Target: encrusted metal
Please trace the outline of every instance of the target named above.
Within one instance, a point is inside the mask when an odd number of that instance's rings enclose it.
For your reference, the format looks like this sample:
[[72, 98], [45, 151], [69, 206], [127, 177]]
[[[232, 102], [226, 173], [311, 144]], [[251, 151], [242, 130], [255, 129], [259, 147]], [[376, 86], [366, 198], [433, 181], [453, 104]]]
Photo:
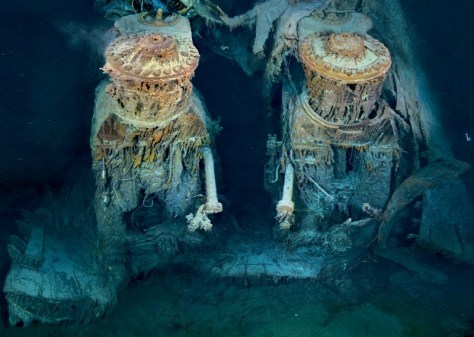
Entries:
[[139, 34], [132, 36], [125, 36], [117, 39], [111, 43], [107, 49], [106, 54], [107, 62], [103, 69], [107, 73], [115, 80], [124, 81], [129, 80], [135, 82], [161, 83], [173, 80], [182, 79], [186, 80], [190, 79], [198, 65], [199, 57], [199, 53], [190, 41], [176, 41], [172, 37], [160, 34]]
[[163, 115], [189, 108], [189, 99], [192, 93], [192, 85], [190, 81], [198, 64], [199, 53], [190, 40], [178, 40], [162, 34], [153, 33], [151, 34], [137, 34], [121, 37], [111, 43], [107, 49], [106, 56], [107, 61], [102, 70], [110, 75], [112, 81], [107, 90], [120, 106], [116, 113], [125, 118], [140, 121], [156, 121], [158, 116], [163, 120]]
[[[147, 272], [153, 268], [164, 258], [178, 253], [177, 242], [194, 244], [195, 238], [186, 234], [187, 230], [209, 229], [213, 226], [206, 215], [223, 210], [217, 199], [217, 194], [213, 169], [207, 162], [213, 160], [210, 148], [213, 127], [201, 100], [193, 91], [191, 80], [199, 60], [199, 54], [192, 41], [189, 21], [183, 17], [176, 19], [160, 16], [146, 19], [155, 23], [143, 22], [144, 15], [135, 15], [118, 20], [116, 24], [122, 35], [112, 42], [107, 49], [104, 70], [110, 76], [111, 84], [103, 83], [98, 87], [92, 128], [91, 145], [93, 156], [93, 168], [96, 178], [96, 193], [95, 200], [98, 238], [97, 249], [100, 255], [100, 264], [112, 267], [115, 271], [109, 282], [115, 288], [128, 277]], [[154, 209], [161, 222], [146, 225], [146, 236], [139, 228], [136, 217], [140, 208]], [[205, 162], [206, 198], [202, 197], [203, 193], [200, 164], [203, 157]], [[148, 254], [159, 254], [150, 260]], [[210, 210], [209, 205], [217, 206]], [[131, 218], [125, 215], [130, 212]]]
[[376, 103], [380, 95], [383, 82], [391, 65], [390, 53], [384, 45], [375, 39], [367, 35], [343, 33], [315, 33], [305, 38], [300, 45], [299, 56], [304, 68], [307, 81], [306, 85], [308, 92], [310, 105], [322, 118], [330, 122], [340, 124], [354, 123], [374, 117], [373, 113], [376, 108]]
[[66, 321], [72, 321], [86, 323], [102, 316], [108, 304], [112, 301], [114, 296], [107, 292], [97, 277], [91, 273], [89, 261], [82, 260], [80, 264], [72, 254], [78, 250], [88, 249], [87, 244], [77, 243], [72, 247], [44, 233], [43, 229], [32, 226], [26, 247], [21, 239], [13, 237], [9, 246], [16, 246], [15, 254], [12, 258], [12, 265], [5, 281], [3, 290], [8, 304], [9, 316], [9, 324], [14, 325], [18, 324], [25, 326], [31, 325], [33, 321], [48, 323], [58, 323]]
[[[332, 225], [353, 217], [357, 219], [362, 212], [361, 207], [365, 203], [377, 208], [384, 208], [390, 194], [393, 164], [398, 160], [399, 154], [397, 125], [394, 120], [395, 112], [380, 97], [382, 85], [391, 63], [390, 55], [386, 47], [368, 35], [347, 33], [328, 33], [318, 32], [307, 36], [299, 43], [299, 57], [306, 75], [306, 90], [295, 97], [285, 94], [293, 90], [284, 85], [283, 114], [283, 144], [281, 150], [282, 162], [291, 162], [285, 166], [285, 190], [288, 176], [292, 176], [299, 189], [294, 198], [296, 217], [292, 212], [282, 212], [277, 205], [277, 217], [280, 229], [290, 228], [295, 220], [300, 228], [325, 231]], [[270, 173], [276, 171], [274, 155], [268, 165]], [[288, 168], [295, 172], [288, 175]], [[269, 179], [275, 179], [270, 174]]]

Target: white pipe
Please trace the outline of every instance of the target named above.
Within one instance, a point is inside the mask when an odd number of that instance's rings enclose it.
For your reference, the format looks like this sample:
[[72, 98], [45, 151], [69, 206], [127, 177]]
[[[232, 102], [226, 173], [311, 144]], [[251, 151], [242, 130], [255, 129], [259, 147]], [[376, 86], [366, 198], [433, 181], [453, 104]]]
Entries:
[[222, 204], [218, 201], [216, 184], [215, 175], [214, 162], [212, 153], [211, 149], [207, 146], [201, 148], [204, 160], [205, 172], [206, 196], [205, 213], [217, 213], [222, 212]]
[[285, 171], [285, 176], [283, 190], [283, 194], [281, 200], [277, 204], [276, 208], [279, 216], [292, 214], [294, 211], [294, 203], [292, 200], [293, 195], [294, 173], [294, 169], [291, 163], [287, 163]]

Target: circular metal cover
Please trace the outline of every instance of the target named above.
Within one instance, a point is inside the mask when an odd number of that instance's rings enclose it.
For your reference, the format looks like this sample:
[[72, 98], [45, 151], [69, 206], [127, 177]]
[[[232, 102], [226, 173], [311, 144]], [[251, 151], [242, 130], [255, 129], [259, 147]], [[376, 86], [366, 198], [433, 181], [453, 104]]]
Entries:
[[382, 43], [368, 35], [363, 35], [344, 33], [317, 33], [311, 35], [304, 39], [300, 46], [299, 54], [301, 60], [307, 68], [320, 74], [335, 79], [350, 83], [365, 82], [379, 77], [383, 77], [389, 70], [391, 65], [391, 59], [389, 51]]
[[169, 36], [158, 34], [137, 34], [139, 35], [125, 36], [121, 37], [113, 41], [106, 50], [106, 65], [102, 69], [112, 77], [121, 80], [128, 80], [141, 81], [149, 83], [161, 83], [173, 80], [187, 77], [191, 77], [197, 67], [199, 59], [199, 53], [190, 40], [176, 40]]

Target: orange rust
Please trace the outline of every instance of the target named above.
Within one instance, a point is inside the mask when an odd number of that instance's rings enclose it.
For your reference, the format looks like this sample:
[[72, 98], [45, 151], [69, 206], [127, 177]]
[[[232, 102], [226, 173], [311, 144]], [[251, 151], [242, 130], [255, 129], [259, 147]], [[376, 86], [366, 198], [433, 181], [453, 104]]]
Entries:
[[117, 101], [119, 108], [115, 113], [124, 119], [151, 122], [169, 121], [173, 119], [176, 115], [182, 113], [188, 109], [192, 92], [192, 85], [190, 81], [198, 64], [199, 58], [199, 53], [190, 40], [183, 39], [156, 33], [143, 33], [119, 37], [111, 43], [106, 52], [106, 63], [102, 70], [110, 75], [112, 82], [107, 89], [108, 93]]
[[376, 111], [376, 103], [380, 96], [384, 79], [391, 66], [391, 60], [389, 52], [383, 44], [368, 35], [361, 35], [345, 33], [316, 33], [309, 36], [300, 44], [299, 53], [305, 72], [309, 103], [313, 110], [326, 121], [337, 124], [352, 124], [379, 117]]
[[361, 35], [345, 33], [316, 33], [307, 37], [301, 44], [299, 50], [300, 58], [304, 66], [308, 71], [315, 72], [332, 79], [350, 83], [364, 82], [380, 78], [383, 79], [389, 70], [391, 65], [391, 58], [388, 49], [381, 43], [368, 35]]

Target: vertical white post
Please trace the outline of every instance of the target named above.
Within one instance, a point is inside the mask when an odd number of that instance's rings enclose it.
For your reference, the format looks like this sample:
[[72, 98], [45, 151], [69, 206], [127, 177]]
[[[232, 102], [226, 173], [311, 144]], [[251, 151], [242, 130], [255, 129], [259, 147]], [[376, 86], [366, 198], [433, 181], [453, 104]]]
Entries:
[[222, 204], [218, 201], [216, 184], [215, 175], [214, 162], [212, 153], [211, 149], [207, 146], [206, 146], [201, 149], [203, 155], [205, 170], [206, 197], [205, 212], [208, 213], [217, 213], [222, 212]]
[[279, 216], [287, 215], [291, 215], [294, 211], [294, 203], [292, 200], [293, 195], [294, 173], [294, 169], [291, 163], [287, 163], [285, 171], [285, 176], [283, 190], [283, 194], [281, 200], [277, 203], [277, 207], [276, 207], [278, 215]]

